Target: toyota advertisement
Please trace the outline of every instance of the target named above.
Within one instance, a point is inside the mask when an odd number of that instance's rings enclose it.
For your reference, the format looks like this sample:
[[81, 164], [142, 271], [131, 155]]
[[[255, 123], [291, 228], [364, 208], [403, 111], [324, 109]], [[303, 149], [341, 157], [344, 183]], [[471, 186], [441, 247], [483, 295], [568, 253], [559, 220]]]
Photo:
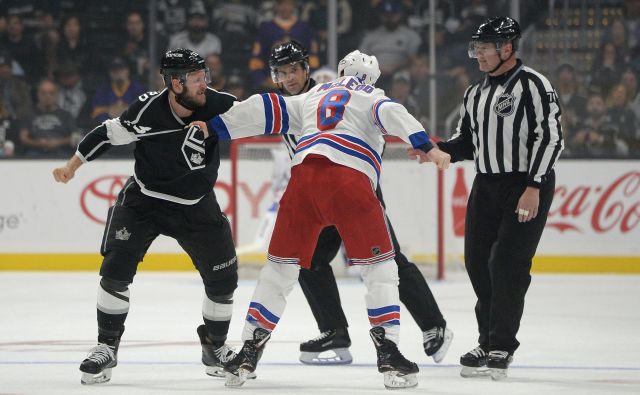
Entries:
[[[115, 201], [120, 190], [133, 170], [133, 162], [102, 159], [83, 166], [72, 181], [65, 185], [54, 182], [50, 171], [62, 161], [0, 161], [2, 188], [0, 210], [0, 254], [51, 254], [97, 253], [101, 239], [108, 209]], [[556, 193], [537, 256], [558, 257], [559, 265], [566, 258], [576, 257], [627, 258], [636, 266], [640, 266], [640, 167], [637, 161], [560, 161], [557, 166]], [[388, 210], [403, 248], [416, 261], [432, 261], [437, 247], [437, 193], [436, 170], [405, 161], [389, 161], [383, 168], [382, 184]], [[237, 245], [242, 246], [252, 242], [265, 214], [273, 204], [270, 182], [271, 170], [260, 163], [248, 161], [239, 175]], [[444, 243], [448, 260], [462, 260], [466, 197], [471, 189], [474, 175], [473, 162], [453, 165], [445, 174], [444, 191]], [[233, 213], [232, 206], [229, 161], [223, 161], [220, 170], [220, 179], [215, 189], [220, 205], [230, 217]], [[176, 241], [161, 236], [152, 245], [150, 253], [181, 253]]]

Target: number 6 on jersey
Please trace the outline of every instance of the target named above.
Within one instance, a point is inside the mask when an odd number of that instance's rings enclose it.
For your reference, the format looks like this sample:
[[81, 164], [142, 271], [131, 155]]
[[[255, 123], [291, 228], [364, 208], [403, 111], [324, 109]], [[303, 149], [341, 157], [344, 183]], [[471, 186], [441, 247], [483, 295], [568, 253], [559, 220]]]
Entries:
[[320, 100], [317, 111], [317, 126], [320, 131], [324, 131], [334, 129], [339, 122], [343, 119], [346, 104], [347, 104], [351, 97], [351, 93], [347, 90], [336, 90], [328, 93]]

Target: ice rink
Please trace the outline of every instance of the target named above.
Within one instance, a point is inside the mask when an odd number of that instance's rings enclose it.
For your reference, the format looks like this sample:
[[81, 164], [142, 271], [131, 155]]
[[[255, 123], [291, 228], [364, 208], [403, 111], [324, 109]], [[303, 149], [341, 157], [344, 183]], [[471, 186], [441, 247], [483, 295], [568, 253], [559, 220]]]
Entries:
[[[340, 279], [341, 298], [350, 324], [354, 364], [340, 367], [312, 367], [298, 363], [298, 343], [319, 333], [298, 286], [290, 295], [288, 307], [269, 343], [257, 371], [258, 379], [247, 383], [240, 389], [225, 389], [223, 380], [206, 376], [200, 361], [200, 348], [195, 330], [201, 319], [202, 286], [197, 273], [139, 273], [131, 289], [131, 308], [119, 354], [119, 363], [110, 383], [89, 387], [80, 385], [79, 363], [96, 340], [95, 308], [98, 274], [64, 272], [54, 273], [0, 272], [0, 394], [215, 394], [219, 393], [284, 394], [386, 394], [381, 374], [377, 373], [364, 305], [364, 287], [358, 279]], [[476, 299], [464, 273], [453, 273], [446, 282], [429, 282], [455, 338], [442, 365], [437, 365], [422, 352], [420, 330], [403, 308], [400, 350], [420, 365], [419, 387], [404, 392], [431, 394], [640, 394], [640, 276], [599, 276], [534, 275], [519, 336], [522, 345], [517, 352], [507, 382], [493, 382], [489, 379], [464, 379], [459, 376], [459, 356], [476, 345], [477, 336], [473, 307]], [[245, 312], [256, 280], [242, 280], [236, 294], [229, 342], [238, 346]]]

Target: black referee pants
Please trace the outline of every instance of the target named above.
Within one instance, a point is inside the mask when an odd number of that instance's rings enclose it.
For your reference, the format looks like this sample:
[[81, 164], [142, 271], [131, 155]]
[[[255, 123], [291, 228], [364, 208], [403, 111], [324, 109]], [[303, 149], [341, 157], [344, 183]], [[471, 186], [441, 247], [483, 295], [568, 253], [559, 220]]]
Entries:
[[519, 199], [526, 187], [526, 174], [522, 173], [495, 175], [478, 174], [475, 178], [468, 202], [465, 231], [465, 265], [477, 298], [475, 309], [479, 332], [479, 345], [488, 350], [499, 350], [513, 352], [520, 346], [516, 338], [524, 308], [524, 299], [531, 280], [530, 272], [532, 261], [546, 222], [555, 187], [555, 176], [553, 171], [540, 190], [539, 208], [537, 217], [528, 222], [520, 223], [515, 212]]

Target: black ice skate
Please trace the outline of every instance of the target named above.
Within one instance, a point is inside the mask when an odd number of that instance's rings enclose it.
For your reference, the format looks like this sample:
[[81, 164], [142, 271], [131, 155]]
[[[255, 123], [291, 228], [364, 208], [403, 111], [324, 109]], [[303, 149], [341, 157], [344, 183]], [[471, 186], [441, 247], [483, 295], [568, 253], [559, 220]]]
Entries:
[[299, 359], [303, 363], [313, 365], [328, 365], [349, 364], [353, 361], [349, 349], [351, 342], [348, 333], [347, 328], [333, 329], [323, 332], [315, 338], [300, 344], [300, 348], [301, 354]]
[[513, 354], [506, 351], [493, 350], [489, 352], [487, 360], [487, 365], [492, 379], [497, 381], [502, 380], [507, 378], [508, 367], [513, 360]]
[[[224, 366], [237, 355], [235, 351], [225, 343], [221, 347], [216, 347], [208, 335], [208, 331], [205, 325], [200, 325], [197, 330], [202, 349], [202, 362], [205, 366], [205, 371], [207, 375], [215, 377], [225, 377]], [[255, 378], [255, 373], [253, 373], [247, 378]]]
[[256, 328], [253, 333], [253, 339], [245, 341], [243, 347], [233, 359], [226, 364], [224, 368], [226, 379], [225, 386], [232, 387], [239, 387], [243, 385], [251, 373], [254, 373], [266, 343], [270, 337], [270, 332], [261, 328]]
[[462, 368], [460, 374], [462, 377], [469, 378], [489, 375], [489, 371], [487, 367], [487, 354], [484, 348], [479, 346], [461, 356], [460, 361]]
[[447, 353], [453, 338], [453, 332], [446, 327], [435, 327], [431, 329], [423, 332], [423, 345], [426, 355], [432, 357], [436, 363], [440, 363], [444, 358]]
[[378, 371], [384, 374], [384, 386], [388, 389], [412, 388], [418, 385], [416, 374], [419, 370], [416, 364], [406, 359], [400, 352], [394, 342], [385, 338], [385, 328], [377, 326], [370, 329], [370, 335], [376, 348]]
[[97, 345], [89, 350], [87, 357], [82, 362], [80, 366], [80, 371], [82, 372], [81, 383], [87, 385], [105, 383], [111, 380], [111, 369], [117, 365], [117, 354], [121, 336], [124, 331], [123, 327], [118, 338], [114, 339], [105, 338], [99, 336]]

